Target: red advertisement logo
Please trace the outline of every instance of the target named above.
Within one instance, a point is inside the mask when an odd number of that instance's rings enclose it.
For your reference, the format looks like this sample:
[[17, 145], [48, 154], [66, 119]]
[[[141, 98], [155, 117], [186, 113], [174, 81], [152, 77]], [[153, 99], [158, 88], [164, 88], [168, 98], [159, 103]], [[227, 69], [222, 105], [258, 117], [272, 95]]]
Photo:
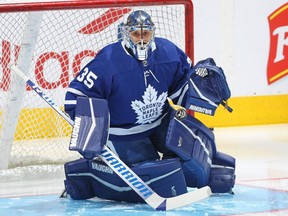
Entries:
[[288, 2], [276, 10], [268, 17], [270, 32], [270, 48], [267, 69], [267, 80], [269, 85], [273, 83], [287, 75], [288, 75]]
[[[84, 50], [72, 55], [71, 51], [64, 50], [60, 52], [49, 51], [41, 53], [40, 55], [34, 57], [36, 61], [34, 71], [36, 82], [42, 89], [55, 89], [59, 87], [63, 87], [64, 88], [68, 87], [70, 81], [68, 76], [71, 70], [74, 78], [80, 70], [82, 60], [87, 57], [92, 58], [97, 54], [97, 51], [92, 50], [88, 49], [84, 49]], [[11, 72], [9, 66], [8, 66], [13, 59], [17, 60], [19, 54], [20, 46], [16, 44], [11, 43], [10, 41], [2, 40], [2, 43], [0, 40], [0, 49], [2, 52], [2, 56], [0, 56], [0, 70], [2, 69], [3, 73], [2, 77], [0, 71], [0, 91], [8, 91], [9, 86], [11, 81]], [[117, 9], [111, 9], [102, 14], [96, 19], [82, 27], [78, 32], [85, 35], [90, 34], [95, 34], [100, 32], [104, 30], [112, 24], [118, 21], [119, 19], [132, 10], [131, 8]], [[60, 64], [59, 70], [61, 74], [59, 80], [52, 82], [45, 79], [44, 70], [45, 70], [44, 66], [46, 62], [51, 60], [58, 61]], [[31, 88], [27, 85], [25, 90], [31, 90]]]

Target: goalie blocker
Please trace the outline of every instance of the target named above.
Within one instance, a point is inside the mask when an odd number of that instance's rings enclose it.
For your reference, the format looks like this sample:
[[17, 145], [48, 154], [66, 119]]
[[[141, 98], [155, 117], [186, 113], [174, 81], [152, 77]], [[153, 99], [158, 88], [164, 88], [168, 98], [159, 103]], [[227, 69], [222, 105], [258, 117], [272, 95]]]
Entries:
[[73, 128], [70, 141], [69, 150], [78, 151], [84, 158], [88, 159], [92, 159], [99, 154], [103, 148], [104, 144], [107, 144], [109, 125], [109, 113], [107, 101], [102, 99], [90, 98], [82, 97], [78, 97]]

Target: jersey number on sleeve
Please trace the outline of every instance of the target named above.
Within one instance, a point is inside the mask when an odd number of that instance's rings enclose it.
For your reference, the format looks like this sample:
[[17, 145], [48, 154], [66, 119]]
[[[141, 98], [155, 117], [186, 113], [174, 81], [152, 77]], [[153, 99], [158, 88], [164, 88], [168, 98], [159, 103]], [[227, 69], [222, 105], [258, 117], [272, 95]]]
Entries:
[[77, 79], [79, 82], [83, 82], [88, 88], [92, 88], [94, 84], [94, 81], [98, 78], [97, 75], [96, 75], [86, 67], [85, 69], [84, 67], [84, 72], [77, 77]]

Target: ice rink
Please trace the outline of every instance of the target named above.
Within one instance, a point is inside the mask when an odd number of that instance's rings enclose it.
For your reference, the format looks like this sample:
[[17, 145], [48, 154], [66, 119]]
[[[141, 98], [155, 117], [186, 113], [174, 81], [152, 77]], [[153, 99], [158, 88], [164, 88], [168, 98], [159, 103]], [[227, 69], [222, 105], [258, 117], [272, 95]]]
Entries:
[[182, 208], [166, 212], [158, 212], [154, 210], [149, 206], [145, 204], [134, 204], [120, 203], [96, 199], [81, 201], [59, 198], [63, 188], [63, 183], [64, 175], [44, 177], [27, 181], [15, 181], [5, 182], [0, 184], [0, 215], [3, 216], [30, 216], [39, 215], [43, 216], [80, 215], [101, 215], [122, 216], [129, 215], [133, 216], [140, 215], [157, 215], [182, 216], [187, 215], [191, 216], [230, 215], [241, 215], [266, 216], [270, 215], [283, 216], [288, 216], [288, 124], [281, 124], [277, 125], [267, 125], [243, 127], [217, 128], [214, 129], [216, 140], [218, 150], [236, 157], [236, 172], [237, 178], [234, 190], [235, 195], [225, 194], [215, 194], [206, 199]]

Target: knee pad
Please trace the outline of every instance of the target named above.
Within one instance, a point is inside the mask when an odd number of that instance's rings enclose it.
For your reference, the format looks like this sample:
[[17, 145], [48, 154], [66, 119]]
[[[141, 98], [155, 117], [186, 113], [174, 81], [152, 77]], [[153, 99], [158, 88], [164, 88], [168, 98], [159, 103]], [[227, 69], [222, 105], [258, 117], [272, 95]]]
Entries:
[[[110, 200], [123, 201], [137, 203], [144, 203], [143, 199], [103, 162], [99, 160], [89, 161], [83, 161], [83, 160], [78, 162], [83, 164], [84, 170], [69, 169], [69, 167], [75, 165], [75, 162], [70, 162], [65, 165], [66, 181], [66, 188], [70, 187], [67, 191], [70, 195], [72, 199], [80, 199], [94, 195], [96, 197]], [[187, 189], [185, 180], [180, 161], [176, 158], [171, 159], [160, 160], [136, 164], [130, 167], [136, 174], [158, 194], [163, 197], [173, 197], [187, 192]], [[82, 192], [87, 190], [91, 192]], [[87, 168], [87, 162], [88, 164], [88, 171]]]

